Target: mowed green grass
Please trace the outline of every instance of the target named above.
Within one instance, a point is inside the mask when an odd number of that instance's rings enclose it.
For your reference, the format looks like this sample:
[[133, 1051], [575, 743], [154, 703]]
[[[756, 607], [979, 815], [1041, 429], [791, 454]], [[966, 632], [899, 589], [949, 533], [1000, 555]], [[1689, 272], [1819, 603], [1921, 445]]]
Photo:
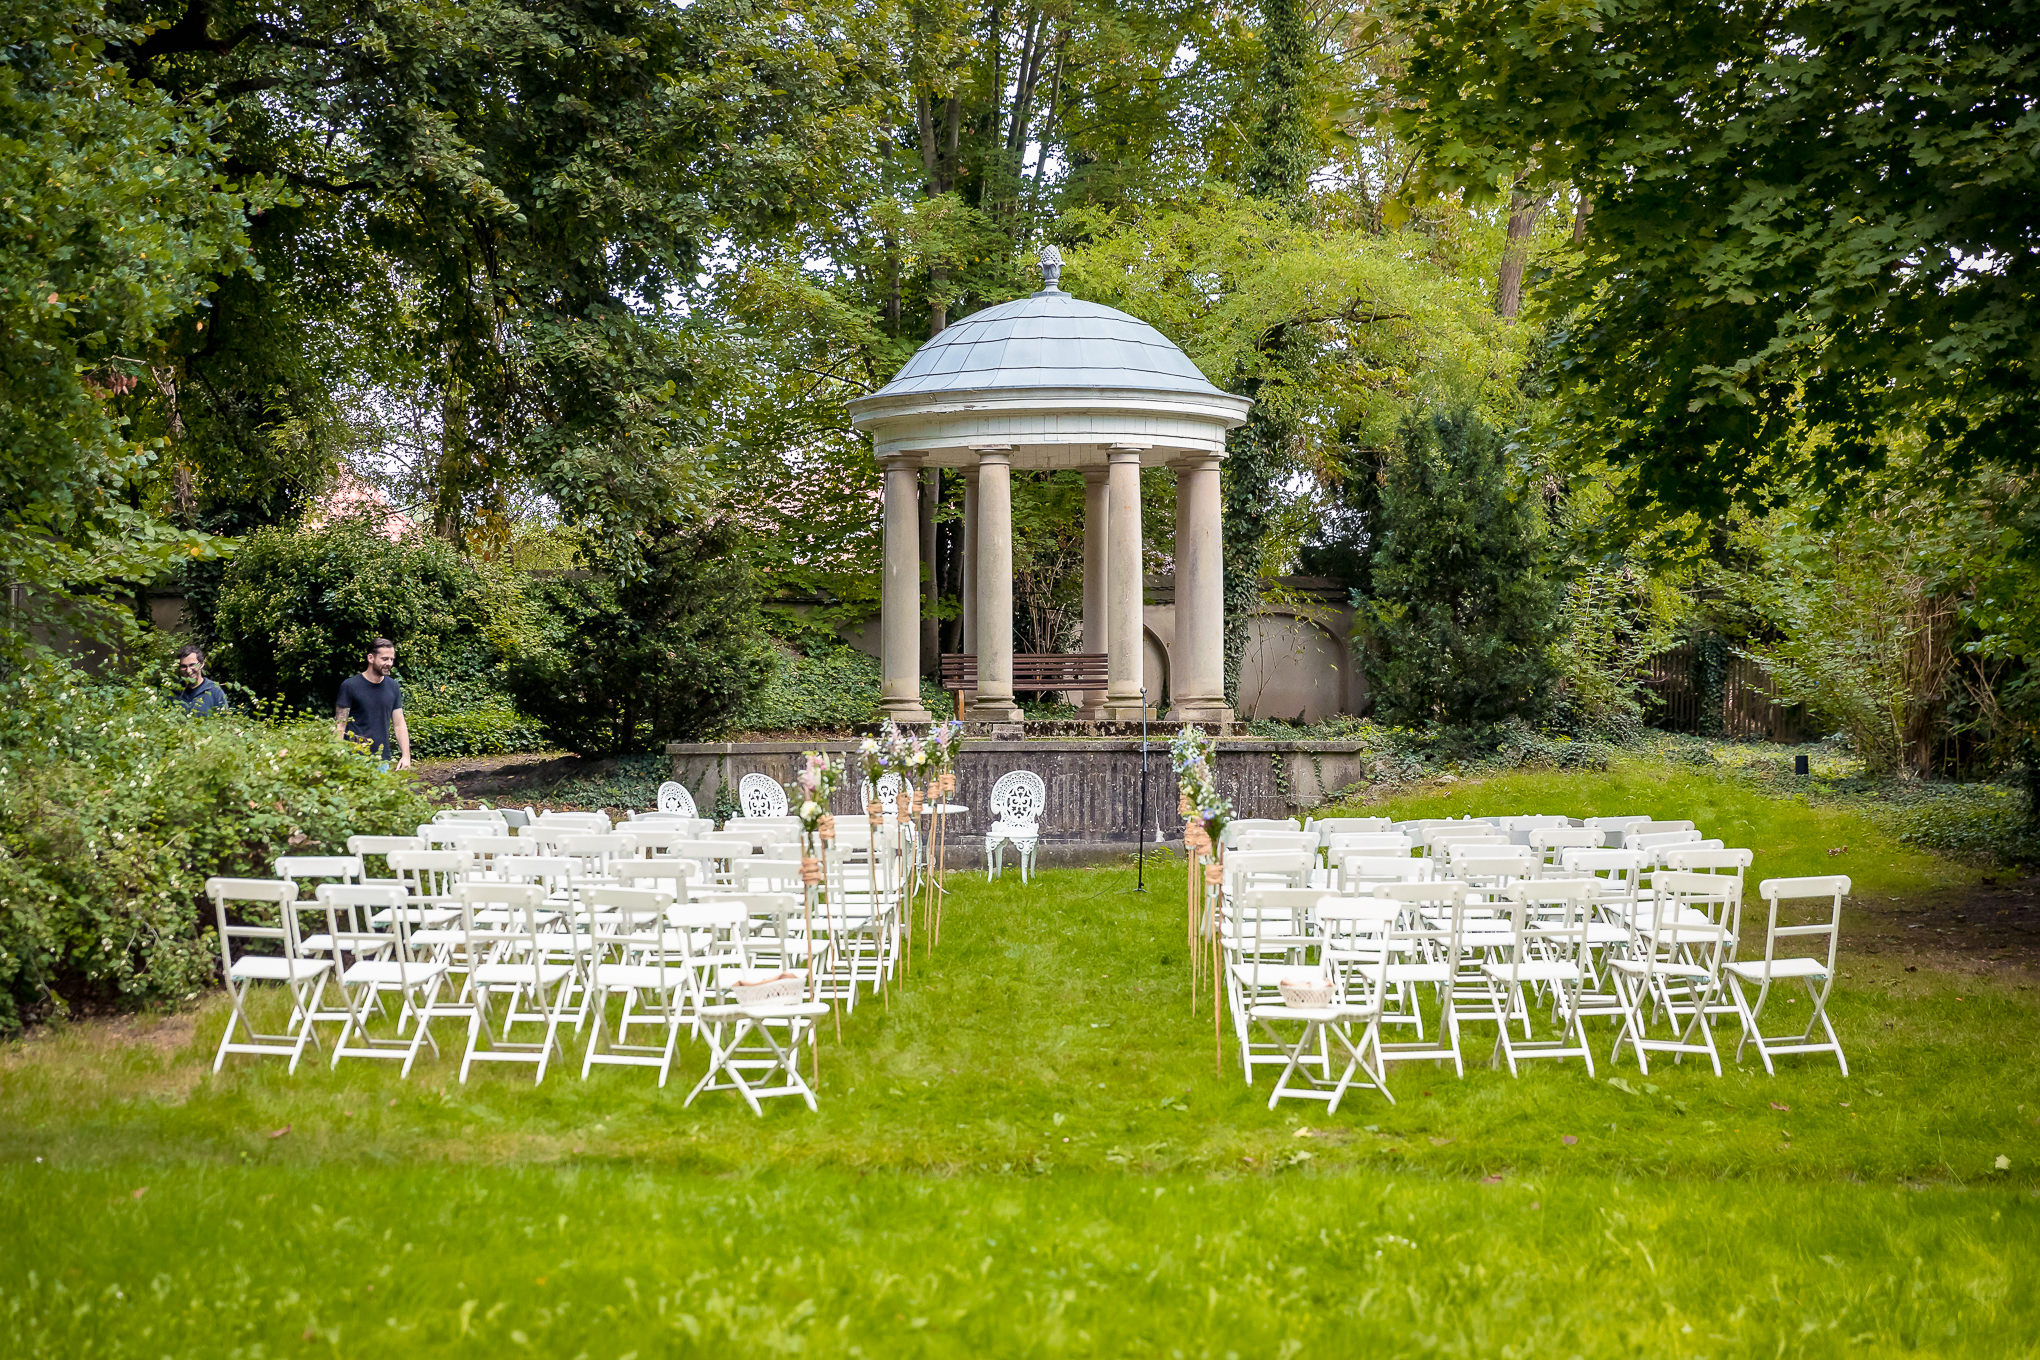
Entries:
[[[2031, 1354], [2040, 1349], [2039, 1006], [2024, 976], [1903, 971], [1903, 960], [1846, 957], [1834, 1008], [1853, 1070], [1805, 1057], [1768, 1079], [1754, 1060], [1718, 1079], [1699, 1068], [1535, 1064], [1518, 1081], [1483, 1065], [1489, 1034], [1471, 1027], [1467, 1078], [1425, 1064], [1392, 1071], [1396, 1105], [1356, 1092], [1335, 1116], [1297, 1102], [1267, 1111], [1268, 1074], [1247, 1088], [1231, 1060], [1215, 1071], [1211, 1015], [1189, 996], [1179, 866], [1151, 867], [1149, 894], [1134, 894], [1131, 868], [1048, 872], [1030, 887], [958, 876], [940, 951], [917, 959], [892, 1007], [862, 1006], [824, 1046], [820, 1114], [781, 1101], [756, 1120], [728, 1095], [679, 1104], [702, 1066], [698, 1051], [663, 1093], [636, 1072], [556, 1073], [539, 1089], [517, 1069], [482, 1070], [463, 1088], [445, 1057], [401, 1082], [382, 1064], [299, 1070], [242, 1059], [208, 1075], [224, 1009], [207, 1002], [194, 1029], [79, 1026], [0, 1052], [0, 1355], [822, 1354], [826, 1355], [1773, 1354]], [[1710, 822], [1697, 801], [1824, 855], [1832, 826], [1746, 791], [1630, 783], [1624, 771], [1563, 778], [1562, 794]], [[1886, 884], [1931, 883], [1966, 871], [1916, 858], [1852, 822], [1847, 843]], [[1521, 811], [1556, 799], [1500, 781], [1452, 790]]]

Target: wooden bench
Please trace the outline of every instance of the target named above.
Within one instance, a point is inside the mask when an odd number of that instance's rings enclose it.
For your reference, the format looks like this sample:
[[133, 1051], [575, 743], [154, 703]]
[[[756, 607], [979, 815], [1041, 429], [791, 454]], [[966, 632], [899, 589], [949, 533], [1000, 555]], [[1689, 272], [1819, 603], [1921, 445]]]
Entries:
[[[1017, 653], [1012, 657], [1013, 686], [1014, 692], [1092, 691], [1105, 689], [1107, 682], [1108, 660], [1106, 654], [1080, 653], [1058, 654]], [[940, 659], [940, 682], [942, 688], [957, 693], [960, 712], [963, 692], [976, 690], [977, 683], [977, 657], [973, 654], [941, 654]]]

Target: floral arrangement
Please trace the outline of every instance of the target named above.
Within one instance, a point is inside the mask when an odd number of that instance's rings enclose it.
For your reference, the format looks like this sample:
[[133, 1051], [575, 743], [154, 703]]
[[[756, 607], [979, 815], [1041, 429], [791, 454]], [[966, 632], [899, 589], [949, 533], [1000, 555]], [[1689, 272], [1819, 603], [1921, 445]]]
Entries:
[[938, 795], [954, 794], [956, 780], [953, 770], [956, 756], [961, 745], [963, 725], [961, 720], [949, 719], [932, 724], [923, 747], [926, 757], [925, 765], [929, 775], [931, 793]]
[[[1231, 802], [1220, 793], [1214, 771], [1215, 743], [1199, 726], [1190, 725], [1183, 728], [1170, 742], [1170, 759], [1179, 783], [1179, 810], [1186, 820], [1186, 838], [1195, 843], [1220, 833], [1234, 814]], [[1191, 820], [1201, 824], [1193, 833], [1187, 824]]]
[[830, 821], [829, 802], [841, 783], [845, 768], [843, 761], [824, 752], [806, 752], [793, 784], [786, 787], [804, 831], [812, 834], [823, 831], [825, 822]]

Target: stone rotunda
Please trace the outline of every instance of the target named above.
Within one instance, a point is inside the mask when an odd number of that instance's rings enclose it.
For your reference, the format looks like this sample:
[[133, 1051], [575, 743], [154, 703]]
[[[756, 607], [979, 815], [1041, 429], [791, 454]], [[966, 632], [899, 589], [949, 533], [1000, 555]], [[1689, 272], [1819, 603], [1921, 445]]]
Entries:
[[964, 647], [975, 652], [978, 682], [968, 716], [976, 721], [1020, 721], [1013, 688], [1011, 472], [1016, 470], [1081, 468], [1085, 478], [1084, 640], [1107, 655], [1107, 689], [1085, 715], [1107, 721], [1136, 721], [1142, 716], [1144, 647], [1140, 470], [1145, 466], [1172, 466], [1179, 477], [1175, 553], [1178, 647], [1169, 720], [1225, 723], [1233, 717], [1224, 699], [1220, 467], [1227, 432], [1244, 422], [1252, 402], [1214, 387], [1179, 348], [1145, 322], [1111, 308], [1080, 300], [1058, 288], [1061, 255], [1051, 246], [1041, 254], [1044, 288], [1030, 296], [967, 315], [926, 342], [885, 388], [849, 403], [854, 428], [870, 434], [885, 481], [884, 564], [881, 604], [882, 708], [898, 722], [927, 722], [931, 717], [919, 699], [921, 582], [918, 481], [922, 468], [958, 469], [964, 477]]

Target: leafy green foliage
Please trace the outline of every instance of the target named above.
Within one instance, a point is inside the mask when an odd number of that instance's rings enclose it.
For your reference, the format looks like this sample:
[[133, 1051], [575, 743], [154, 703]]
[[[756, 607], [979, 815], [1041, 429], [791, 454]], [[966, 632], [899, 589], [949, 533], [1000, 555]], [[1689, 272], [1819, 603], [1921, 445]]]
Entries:
[[736, 527], [727, 522], [667, 527], [638, 554], [646, 573], [630, 581], [596, 573], [542, 579], [532, 587], [532, 599], [544, 614], [537, 644], [508, 659], [508, 685], [519, 709], [533, 717], [557, 746], [591, 756], [643, 750], [650, 744], [713, 734], [729, 725], [769, 672], [758, 608], [758, 586]]
[[260, 531], [245, 542], [229, 567], [219, 592], [211, 631], [222, 640], [213, 661], [219, 678], [234, 680], [262, 698], [279, 697], [287, 706], [329, 711], [340, 680], [362, 668], [365, 644], [381, 635], [397, 643], [400, 674], [477, 677], [494, 665], [523, 621], [517, 585], [499, 572], [486, 572], [445, 540], [413, 533], [394, 534], [370, 516], [354, 516], [302, 528], [276, 527]]
[[386, 773], [333, 738], [330, 721], [266, 725], [239, 714], [192, 717], [149, 688], [90, 685], [65, 668], [36, 666], [17, 675], [0, 694], [0, 1029], [2, 1034], [68, 1003], [125, 1004], [183, 999], [211, 984], [219, 963], [202, 883], [210, 875], [267, 876], [276, 854], [342, 852], [349, 833], [405, 833], [430, 816], [430, 804], [404, 778]]
[[423, 714], [414, 711], [408, 686], [406, 692], [406, 715], [413, 756], [418, 759], [515, 754], [549, 749], [551, 744], [542, 728], [518, 710], [502, 695], [486, 695], [482, 701], [453, 711]]
[[0, 580], [28, 587], [0, 622], [0, 642], [19, 645], [30, 626], [57, 614], [96, 615], [95, 632], [109, 622], [94, 592], [123, 577], [153, 576], [184, 555], [212, 550], [208, 539], [168, 529], [159, 516], [165, 430], [138, 411], [155, 378], [135, 356], [150, 354], [159, 333], [202, 306], [216, 272], [237, 267], [249, 246], [241, 213], [248, 202], [221, 173], [218, 129], [104, 60], [105, 48], [137, 36], [80, 0], [20, 0], [0, 15]]
[[1600, 734], [1641, 724], [1649, 695], [1642, 682], [1650, 659], [1673, 643], [1677, 596], [1660, 583], [1626, 563], [1594, 562], [1565, 585], [1559, 597], [1553, 660], [1557, 671], [1556, 708], [1561, 724], [1581, 734]]
[[2040, 256], [2031, 227], [2040, 169], [2033, 110], [2040, 93], [2040, 7], [2031, 0], [1844, 0], [1821, 4], [1607, 0], [1533, 8], [1492, 0], [1446, 6], [1412, 0], [1397, 9], [1413, 30], [1395, 123], [1426, 152], [1435, 183], [1491, 196], [1521, 185], [1574, 184], [1593, 204], [1579, 257], [1551, 277], [1547, 311], [1558, 323], [1556, 371], [1582, 439], [1641, 472], [1637, 494], [1714, 515], [1734, 501], [1766, 502], [1783, 476], [1802, 469], [1813, 490], [1853, 487], [1920, 429], [1939, 458], [2031, 471], [2040, 406], [2031, 363], [2040, 330]]
[[1366, 600], [1369, 639], [1363, 657], [1379, 713], [1390, 722], [1471, 725], [1542, 713], [1552, 680], [1553, 589], [1544, 557], [1541, 513], [1499, 436], [1476, 416], [1464, 411], [1413, 416], [1404, 425], [1398, 454], [1387, 465], [1378, 514], [1379, 544], [1372, 567], [1373, 593]]

